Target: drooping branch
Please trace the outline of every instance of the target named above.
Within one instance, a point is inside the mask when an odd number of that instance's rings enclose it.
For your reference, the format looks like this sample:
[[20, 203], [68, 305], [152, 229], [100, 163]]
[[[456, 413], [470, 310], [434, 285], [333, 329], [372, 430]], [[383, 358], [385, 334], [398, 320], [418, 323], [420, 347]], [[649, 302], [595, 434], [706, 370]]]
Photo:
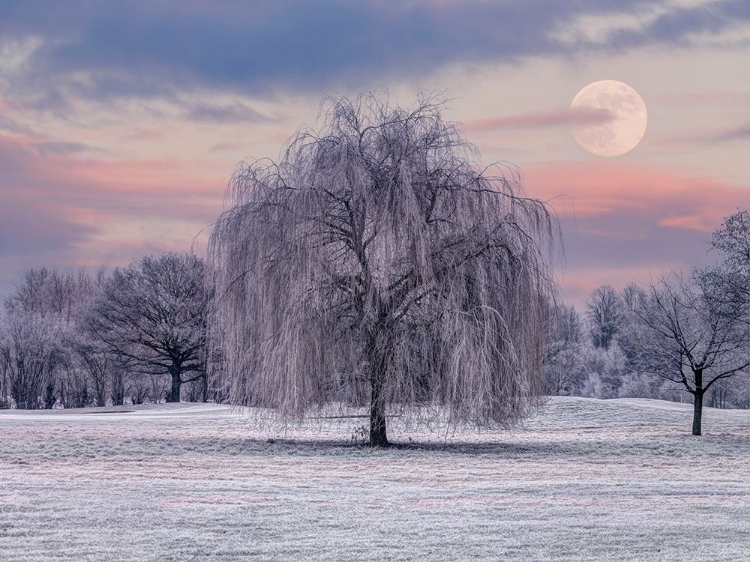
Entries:
[[288, 415], [302, 415], [309, 407], [333, 401], [356, 401], [375, 363], [382, 374], [382, 400], [392, 408], [428, 402], [447, 406], [455, 421], [511, 423], [530, 408], [540, 390], [545, 311], [542, 303], [555, 292], [550, 265], [557, 235], [556, 223], [542, 203], [525, 197], [516, 177], [505, 177], [499, 167], [494, 177], [474, 162], [475, 149], [461, 138], [457, 126], [443, 122], [440, 105], [425, 99], [413, 111], [393, 107], [375, 97], [331, 100], [323, 134], [301, 133], [291, 142], [279, 165], [251, 164], [237, 171], [228, 190], [229, 207], [216, 223], [208, 249], [218, 298], [210, 319], [211, 345], [224, 360], [212, 373], [213, 384], [229, 388], [233, 402], [274, 407]]

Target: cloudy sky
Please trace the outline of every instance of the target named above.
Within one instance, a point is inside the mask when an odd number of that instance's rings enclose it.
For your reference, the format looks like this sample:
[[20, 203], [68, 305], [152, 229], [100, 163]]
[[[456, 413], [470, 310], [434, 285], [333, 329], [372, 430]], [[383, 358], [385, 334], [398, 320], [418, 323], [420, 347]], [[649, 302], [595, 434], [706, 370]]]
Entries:
[[[726, 214], [750, 205], [750, 7], [748, 0], [496, 0], [321, 0], [232, 1], [154, 0], [139, 2], [3, 0], [0, 4], [0, 296], [9, 292], [24, 270], [32, 266], [119, 265], [145, 253], [189, 249], [221, 211], [226, 181], [241, 160], [277, 156], [286, 139], [302, 125], [316, 126], [321, 97], [386, 87], [401, 104], [411, 104], [415, 90], [444, 92], [450, 99], [449, 117], [464, 124], [465, 135], [480, 148], [483, 162], [504, 161], [520, 167], [528, 195], [550, 201], [562, 221], [567, 259], [559, 275], [566, 298], [579, 304], [592, 288], [605, 283], [621, 286], [705, 258], [705, 241]], [[570, 103], [581, 88], [602, 78], [623, 81], [637, 90], [648, 107], [648, 129], [640, 145], [622, 157], [602, 158], [584, 152], [570, 135]]]

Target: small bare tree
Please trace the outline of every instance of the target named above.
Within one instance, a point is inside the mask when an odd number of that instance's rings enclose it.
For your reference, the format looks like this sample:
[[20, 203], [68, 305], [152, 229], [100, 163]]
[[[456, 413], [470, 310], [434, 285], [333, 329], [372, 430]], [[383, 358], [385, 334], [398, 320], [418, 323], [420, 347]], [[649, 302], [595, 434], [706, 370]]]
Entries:
[[85, 320], [90, 337], [97, 339], [106, 351], [127, 362], [129, 370], [135, 374], [150, 375], [156, 378], [167, 374], [171, 380], [171, 388], [167, 395], [167, 401], [178, 403], [182, 384], [203, 378], [206, 372], [202, 354], [205, 338], [205, 326], [208, 294], [205, 288], [205, 262], [194, 256], [168, 253], [158, 257], [145, 257], [127, 267], [116, 269], [104, 284], [100, 293], [92, 304]]
[[325, 130], [320, 134], [301, 132], [294, 138], [279, 164], [260, 161], [241, 168], [231, 181], [228, 210], [218, 219], [210, 240], [210, 259], [214, 268], [217, 297], [211, 328], [227, 379], [214, 380], [214, 386], [226, 382], [235, 403], [277, 408], [282, 414], [301, 416], [308, 408], [337, 400], [369, 404], [369, 436], [371, 445], [387, 445], [386, 409], [429, 403], [445, 405], [454, 421], [509, 424], [526, 414], [540, 391], [545, 334], [544, 301], [552, 291], [549, 258], [556, 227], [543, 202], [523, 197], [517, 178], [489, 174], [474, 164], [474, 151], [455, 126], [443, 121], [439, 105], [423, 99], [413, 111], [391, 106], [386, 98], [329, 99]]
[[693, 396], [694, 406], [692, 433], [700, 436], [702, 432], [702, 411], [705, 393], [719, 381], [733, 377], [750, 366], [746, 348], [749, 342], [747, 324], [743, 321], [746, 314], [745, 307], [728, 301], [719, 294], [711, 276], [697, 273], [688, 281], [677, 275], [651, 286], [645, 298], [632, 301], [632, 310], [644, 329], [639, 340], [631, 342], [637, 354], [637, 361], [641, 369], [683, 386]]

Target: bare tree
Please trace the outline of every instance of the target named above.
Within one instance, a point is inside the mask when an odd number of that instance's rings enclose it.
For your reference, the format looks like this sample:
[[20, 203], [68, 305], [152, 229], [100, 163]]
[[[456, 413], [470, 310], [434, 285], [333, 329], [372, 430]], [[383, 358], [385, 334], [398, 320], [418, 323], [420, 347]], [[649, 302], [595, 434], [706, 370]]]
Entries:
[[[728, 304], [732, 303], [740, 307], [750, 304], [750, 211], [743, 210], [727, 217], [719, 228], [713, 233], [711, 241], [712, 248], [719, 251], [723, 259], [718, 265], [705, 270], [701, 273], [714, 287], [714, 291], [724, 299]], [[746, 317], [745, 321], [750, 325], [750, 317]]]
[[67, 408], [81, 408], [94, 405], [100, 405], [97, 400], [95, 389], [90, 383], [91, 382], [86, 372], [77, 368], [77, 366], [66, 361], [62, 368], [63, 374], [58, 379], [58, 393], [61, 403]]
[[636, 346], [640, 367], [644, 370], [681, 385], [692, 395], [694, 400], [693, 435], [701, 435], [702, 411], [705, 393], [719, 381], [731, 378], [750, 366], [750, 361], [745, 350], [749, 341], [747, 325], [744, 321], [746, 311], [743, 307], [727, 301], [715, 292], [716, 288], [706, 276], [696, 273], [689, 282], [676, 275], [669, 279], [664, 279], [657, 285], [652, 285], [644, 301], [635, 303], [633, 310], [645, 330]]
[[14, 292], [5, 302], [5, 307], [9, 312], [20, 311], [55, 317], [68, 326], [72, 324], [75, 316], [80, 307], [86, 303], [96, 291], [101, 272], [96, 277], [92, 277], [85, 269], [81, 268], [75, 271], [63, 271], [43, 267], [29, 270]]
[[49, 408], [58, 401], [64, 406], [79, 407], [89, 405], [97, 394], [96, 389], [98, 380], [89, 376], [81, 366], [76, 349], [81, 341], [81, 333], [78, 329], [79, 312], [96, 293], [102, 273], [98, 273], [96, 277], [92, 277], [86, 270], [81, 268], [76, 271], [63, 271], [43, 267], [29, 270], [14, 292], [4, 303], [9, 316], [36, 316], [40, 318], [37, 324], [55, 324], [54, 340], [58, 351], [55, 369], [49, 371], [44, 386], [44, 403]]
[[205, 372], [202, 350], [204, 345], [206, 314], [208, 294], [205, 288], [205, 262], [194, 256], [168, 253], [158, 257], [145, 257], [127, 267], [116, 269], [104, 284], [100, 293], [91, 306], [86, 319], [88, 333], [99, 341], [107, 351], [127, 361], [129, 370], [134, 373], [155, 376], [170, 375], [171, 388], [166, 401], [179, 402], [181, 384], [204, 378]]
[[646, 293], [644, 289], [633, 281], [625, 286], [621, 293], [622, 300], [625, 306], [626, 320], [630, 320], [630, 311], [641, 303], [645, 302]]
[[152, 400], [152, 392], [153, 380], [144, 380], [144, 377], [140, 376], [138, 377], [131, 377], [129, 383], [127, 391], [129, 394], [133, 404], [142, 404], [147, 401], [158, 401], [159, 396], [157, 393]]
[[726, 260], [733, 269], [740, 270], [750, 274], [750, 239], [750, 210], [741, 210], [726, 218], [720, 227], [713, 234], [711, 240], [712, 247], [723, 253]]
[[125, 362], [117, 355], [108, 354], [110, 367], [109, 374], [109, 395], [112, 405], [119, 406], [124, 404], [125, 398], [127, 393], [126, 374], [126, 369]]
[[541, 389], [545, 326], [543, 301], [552, 291], [548, 252], [556, 230], [544, 203], [524, 197], [516, 177], [493, 176], [473, 163], [474, 150], [454, 126], [443, 121], [439, 105], [423, 99], [414, 111], [390, 106], [389, 101], [372, 95], [328, 100], [325, 130], [320, 134], [298, 132], [278, 164], [260, 161], [240, 168], [233, 178], [228, 194], [230, 207], [217, 221], [209, 243], [217, 293], [211, 329], [223, 359], [225, 379], [217, 372], [214, 386], [226, 382], [233, 402], [275, 408], [284, 415], [302, 416], [310, 407], [338, 400], [369, 403], [369, 436], [371, 445], [387, 445], [386, 416], [388, 409], [431, 403], [447, 406], [452, 421], [510, 424], [529, 411]]
[[72, 350], [76, 369], [87, 377], [91, 388], [91, 400], [95, 406], [106, 406], [108, 396], [111, 391], [113, 404], [122, 404], [123, 398], [119, 396], [124, 389], [118, 378], [122, 378], [121, 368], [118, 364], [117, 355], [110, 350], [95, 338], [85, 333], [79, 332], [71, 335], [67, 342], [68, 348]]
[[586, 314], [589, 324], [592, 341], [595, 347], [609, 349], [612, 342], [621, 329], [624, 321], [624, 311], [622, 299], [615, 289], [608, 285], [603, 285], [592, 291], [586, 302]]

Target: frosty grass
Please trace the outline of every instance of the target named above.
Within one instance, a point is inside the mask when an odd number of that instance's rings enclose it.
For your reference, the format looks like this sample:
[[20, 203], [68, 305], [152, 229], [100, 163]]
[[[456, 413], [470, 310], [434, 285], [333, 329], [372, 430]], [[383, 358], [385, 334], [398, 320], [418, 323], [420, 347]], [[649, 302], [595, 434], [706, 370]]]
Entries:
[[272, 560], [630, 560], [635, 561], [750, 560], [750, 411], [704, 410], [704, 437], [691, 437], [691, 406], [650, 400], [604, 400], [552, 397], [544, 410], [514, 431], [446, 431], [441, 428], [406, 430], [392, 419], [388, 436], [401, 446], [382, 451], [355, 445], [363, 419], [315, 420], [303, 427], [285, 428], [264, 423], [225, 406], [185, 404], [41, 412], [0, 411], [0, 560]]

